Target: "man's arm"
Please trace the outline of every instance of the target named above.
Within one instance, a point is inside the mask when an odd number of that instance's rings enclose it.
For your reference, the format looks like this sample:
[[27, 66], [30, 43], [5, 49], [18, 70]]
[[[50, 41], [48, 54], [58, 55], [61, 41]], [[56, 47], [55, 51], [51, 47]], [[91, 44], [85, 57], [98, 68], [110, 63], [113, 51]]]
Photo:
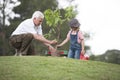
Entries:
[[33, 34], [34, 39], [35, 39], [44, 43], [53, 44], [57, 43], [57, 41], [55, 40], [51, 40], [51, 41], [46, 39], [45, 37], [41, 35]]
[[55, 48], [50, 44], [44, 43], [44, 45], [46, 45], [48, 47], [49, 51], [53, 53], [56, 52], [57, 49]]

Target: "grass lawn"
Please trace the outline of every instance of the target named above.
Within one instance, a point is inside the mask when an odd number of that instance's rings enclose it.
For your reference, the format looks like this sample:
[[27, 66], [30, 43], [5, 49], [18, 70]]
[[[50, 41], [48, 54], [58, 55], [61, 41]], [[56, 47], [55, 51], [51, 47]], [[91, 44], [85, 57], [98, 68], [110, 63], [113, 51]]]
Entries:
[[108, 63], [101, 62], [95, 61], [86, 61], [71, 59], [67, 58], [55, 57], [37, 56], [24, 56], [20, 57], [10, 56], [4, 56], [0, 57], [0, 80], [120, 80], [120, 65]]

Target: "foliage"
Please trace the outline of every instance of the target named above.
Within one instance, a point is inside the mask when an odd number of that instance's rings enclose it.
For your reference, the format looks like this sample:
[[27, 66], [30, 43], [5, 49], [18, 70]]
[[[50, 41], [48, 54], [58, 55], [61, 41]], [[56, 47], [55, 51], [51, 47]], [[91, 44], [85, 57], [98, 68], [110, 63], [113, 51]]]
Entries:
[[64, 22], [65, 23], [67, 20], [68, 22], [71, 18], [75, 17], [76, 13], [73, 11], [73, 7], [72, 6], [70, 7], [66, 7], [68, 8], [64, 9], [64, 14], [61, 14], [62, 10], [58, 9], [53, 10], [49, 9], [45, 10], [45, 12], [44, 12], [47, 25], [51, 28], [50, 29], [49, 33], [45, 35], [45, 36], [49, 38], [50, 37], [52, 36], [50, 35], [57, 34], [57, 38], [59, 41], [60, 35], [60, 30], [61, 32], [60, 28]]
[[[57, 1], [55, 0], [33, 0], [35, 1], [31, 0], [27, 1], [28, 0], [19, 0], [21, 1], [21, 5], [20, 6], [15, 8], [14, 10], [18, 13], [20, 13], [21, 17], [20, 19], [21, 21], [28, 18], [32, 18], [31, 17], [34, 11], [39, 10], [42, 12], [43, 12], [47, 9], [49, 8], [50, 9], [55, 9], [57, 6]], [[48, 4], [49, 4], [49, 5], [48, 6]]]
[[106, 62], [111, 63], [120, 64], [120, 51], [118, 50], [110, 50], [106, 51], [103, 55], [94, 56], [91, 56], [92, 61], [93, 60]]
[[3, 80], [120, 80], [120, 65], [112, 64], [105, 63], [96, 61], [83, 61], [71, 59], [54, 57], [45, 57], [35, 56], [31, 56], [15, 57], [10, 56], [6, 57], [0, 57], [0, 79]]
[[[16, 0], [0, 0], [0, 6], [1, 4], [0, 9], [1, 7], [0, 12], [0, 23], [3, 25], [5, 25], [9, 26], [10, 24], [9, 20], [12, 19], [16, 18], [14, 17], [19, 17], [21, 16], [13, 11], [14, 7], [16, 7], [20, 5], [21, 4], [20, 1]], [[3, 27], [4, 27], [5, 26], [3, 26]]]
[[8, 35], [5, 34], [9, 33], [6, 31], [9, 30], [5, 28], [9, 28], [8, 27], [10, 24], [10, 20], [12, 20], [16, 17], [20, 17], [20, 15], [16, 13], [15, 13], [13, 9], [21, 4], [18, 0], [0, 0], [0, 38], [1, 38], [0, 42], [2, 42], [2, 44], [0, 46], [0, 55], [6, 55], [8, 50], [9, 50]]

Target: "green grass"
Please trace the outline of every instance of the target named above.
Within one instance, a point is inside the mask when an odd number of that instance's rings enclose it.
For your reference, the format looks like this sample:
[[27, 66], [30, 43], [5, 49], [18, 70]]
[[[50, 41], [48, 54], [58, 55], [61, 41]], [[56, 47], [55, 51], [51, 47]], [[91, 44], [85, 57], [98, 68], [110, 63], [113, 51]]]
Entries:
[[108, 63], [99, 62], [95, 61], [85, 61], [72, 59], [57, 57], [52, 57], [34, 56], [24, 56], [20, 57], [10, 56], [3, 56], [5, 57], [0, 57], [0, 80], [120, 80], [120, 65]]

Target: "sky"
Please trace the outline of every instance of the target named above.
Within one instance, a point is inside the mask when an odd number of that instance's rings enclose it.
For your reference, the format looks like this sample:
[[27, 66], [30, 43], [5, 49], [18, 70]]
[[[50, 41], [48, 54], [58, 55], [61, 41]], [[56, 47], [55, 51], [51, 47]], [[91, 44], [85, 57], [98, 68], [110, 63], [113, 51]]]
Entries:
[[85, 43], [85, 44], [90, 46], [91, 48], [91, 52], [95, 55], [100, 55], [104, 53], [108, 50], [110, 50], [115, 49], [120, 50], [120, 36], [119, 38], [120, 34], [120, 0], [76, 0], [72, 3], [70, 4], [66, 2], [64, 1], [66, 0], [58, 0], [60, 3], [59, 7], [64, 7], [64, 8], [70, 5], [78, 4], [77, 5], [79, 6], [77, 7], [78, 15], [76, 17], [79, 21], [81, 24], [80, 28], [84, 33], [84, 31], [90, 33], [91, 37], [89, 41], [88, 39]]

